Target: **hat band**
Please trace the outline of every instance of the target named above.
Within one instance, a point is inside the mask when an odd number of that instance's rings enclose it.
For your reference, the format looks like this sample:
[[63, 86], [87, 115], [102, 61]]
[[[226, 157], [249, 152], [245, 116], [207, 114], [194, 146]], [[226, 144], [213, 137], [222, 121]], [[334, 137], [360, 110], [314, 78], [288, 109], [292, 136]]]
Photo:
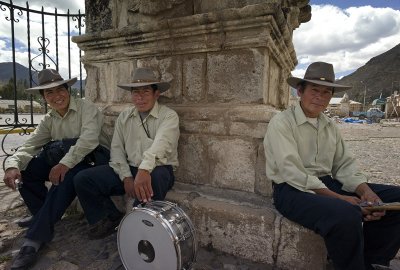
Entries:
[[153, 80], [148, 80], [138, 79], [131, 82], [134, 83], [159, 83]]
[[56, 79], [52, 79], [47, 81], [41, 82], [39, 83], [39, 87], [40, 86], [54, 82], [61, 81], [63, 81], [63, 78], [59, 77], [61, 78]]
[[333, 83], [333, 80], [327, 79], [329, 78], [321, 77], [315, 77], [317, 78], [311, 77], [312, 78], [308, 77], [303, 79], [310, 80], [311, 80], [327, 81], [328, 82]]

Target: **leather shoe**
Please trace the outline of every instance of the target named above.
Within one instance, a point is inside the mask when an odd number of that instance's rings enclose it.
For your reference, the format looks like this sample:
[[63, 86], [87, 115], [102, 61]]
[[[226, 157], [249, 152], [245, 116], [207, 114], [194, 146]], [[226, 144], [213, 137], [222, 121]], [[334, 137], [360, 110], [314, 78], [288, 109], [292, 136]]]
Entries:
[[13, 270], [19, 270], [28, 269], [28, 267], [32, 265], [36, 262], [38, 255], [38, 253], [34, 247], [30, 246], [23, 246], [13, 261], [13, 262], [10, 269]]
[[26, 216], [22, 218], [16, 222], [18, 226], [23, 228], [28, 227], [31, 225], [33, 218], [33, 216]]

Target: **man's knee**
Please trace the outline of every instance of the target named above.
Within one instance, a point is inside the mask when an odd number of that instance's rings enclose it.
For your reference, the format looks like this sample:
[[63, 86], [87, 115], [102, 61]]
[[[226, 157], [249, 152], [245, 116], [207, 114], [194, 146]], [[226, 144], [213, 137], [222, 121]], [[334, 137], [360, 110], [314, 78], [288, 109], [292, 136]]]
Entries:
[[165, 166], [156, 166], [151, 173], [151, 176], [156, 182], [161, 181], [169, 180], [171, 178], [171, 174], [167, 167]]
[[90, 170], [83, 170], [79, 172], [74, 176], [73, 180], [75, 188], [77, 191], [83, 189], [85, 189], [90, 181], [90, 174], [88, 171]]

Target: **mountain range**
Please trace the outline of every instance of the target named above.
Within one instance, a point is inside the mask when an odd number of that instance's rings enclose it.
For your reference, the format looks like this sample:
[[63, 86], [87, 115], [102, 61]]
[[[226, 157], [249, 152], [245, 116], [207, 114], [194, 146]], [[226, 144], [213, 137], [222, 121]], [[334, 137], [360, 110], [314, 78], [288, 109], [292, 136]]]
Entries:
[[[4, 63], [0, 63], [0, 85], [3, 85], [7, 83], [12, 77], [13, 79], [13, 63], [11, 62], [2, 62]], [[29, 83], [29, 68], [26, 67], [18, 63], [16, 63], [16, 74], [17, 80], [25, 80]], [[77, 82], [72, 85], [72, 88], [80, 89], [80, 80], [77, 81]], [[37, 77], [37, 72], [33, 70], [32, 75], [35, 80]], [[83, 89], [85, 85], [85, 80], [82, 80], [83, 84]]]
[[364, 95], [365, 92], [365, 98], [366, 104], [371, 103], [372, 101], [381, 97], [385, 98], [391, 95], [395, 91], [400, 92], [400, 43], [390, 50], [370, 59], [365, 65], [359, 68], [354, 72], [338, 80], [337, 83], [352, 86], [352, 89], [348, 90], [347, 93], [350, 99], [363, 103]]

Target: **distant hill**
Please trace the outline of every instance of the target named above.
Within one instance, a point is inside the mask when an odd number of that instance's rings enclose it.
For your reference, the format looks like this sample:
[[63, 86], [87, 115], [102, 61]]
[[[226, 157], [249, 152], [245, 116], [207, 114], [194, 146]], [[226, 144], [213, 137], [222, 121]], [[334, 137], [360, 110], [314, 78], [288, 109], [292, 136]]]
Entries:
[[[0, 63], [0, 80], [2, 84], [6, 83], [10, 80], [9, 79], [13, 77], [13, 63], [11, 62], [2, 62], [4, 63]], [[25, 80], [29, 81], [29, 69], [22, 65], [18, 63], [16, 63], [16, 74], [17, 80], [22, 79], [22, 80], [27, 79]]]
[[[11, 62], [2, 62], [4, 63], [0, 63], [0, 85], [2, 85], [8, 82], [13, 76], [13, 63]], [[25, 78], [29, 84], [29, 69], [26, 67], [18, 63], [16, 63], [16, 74], [17, 80], [21, 80], [19, 79], [25, 80]], [[80, 80], [79, 80], [71, 87], [73, 88], [80, 89]], [[37, 75], [35, 71], [34, 70], [33, 75], [34, 80], [37, 80]], [[85, 80], [82, 80], [82, 86], [84, 89], [85, 85]]]
[[380, 97], [381, 93], [383, 98], [391, 95], [392, 91], [400, 91], [400, 43], [398, 45], [386, 52], [371, 59], [364, 65], [351, 74], [342, 78], [343, 79], [336, 81], [339, 83], [352, 86], [354, 87], [346, 92], [352, 100], [363, 102], [364, 92], [366, 85], [366, 93], [365, 98], [367, 104]]

